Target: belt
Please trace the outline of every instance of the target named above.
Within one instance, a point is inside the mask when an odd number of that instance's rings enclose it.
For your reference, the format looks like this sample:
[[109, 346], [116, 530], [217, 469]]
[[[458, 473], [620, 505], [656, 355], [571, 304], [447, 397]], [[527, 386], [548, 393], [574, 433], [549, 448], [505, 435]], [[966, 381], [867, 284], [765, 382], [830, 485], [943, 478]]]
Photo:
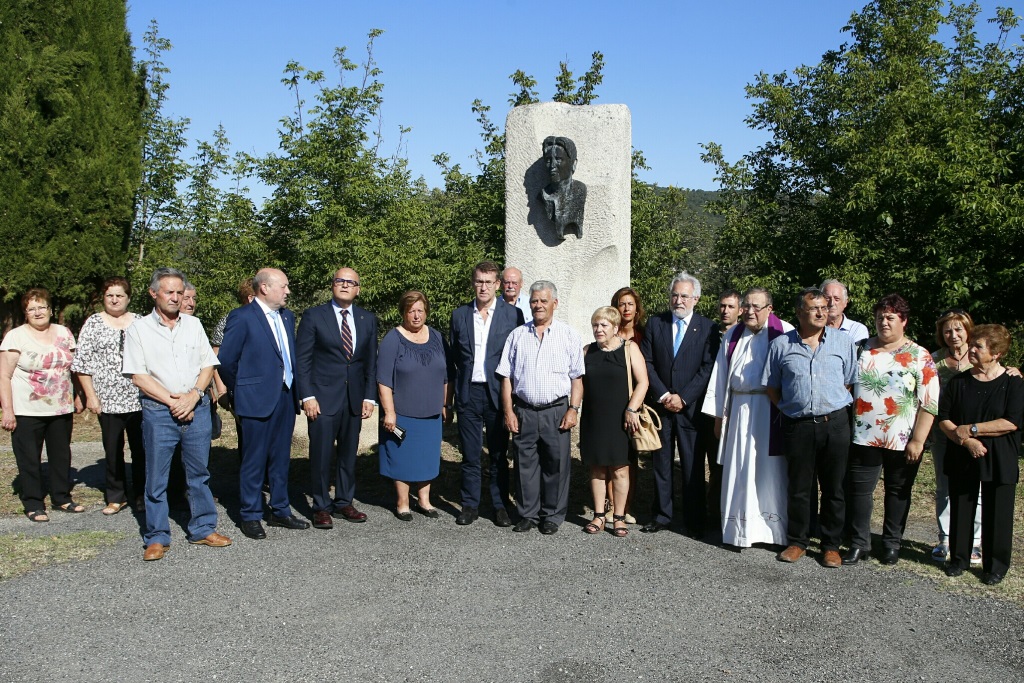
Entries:
[[762, 389], [745, 391], [743, 390], [730, 389], [730, 393], [738, 395], [764, 395], [767, 393], [766, 390]]
[[826, 423], [839, 417], [847, 414], [847, 408], [844, 407], [823, 415], [812, 415], [797, 417], [784, 416], [791, 422], [803, 422], [812, 421], [817, 424], [821, 424]]
[[550, 403], [537, 405], [531, 404], [517, 397], [514, 398], [514, 404], [517, 406], [535, 411], [540, 411], [564, 405], [567, 403], [567, 397], [564, 396]]

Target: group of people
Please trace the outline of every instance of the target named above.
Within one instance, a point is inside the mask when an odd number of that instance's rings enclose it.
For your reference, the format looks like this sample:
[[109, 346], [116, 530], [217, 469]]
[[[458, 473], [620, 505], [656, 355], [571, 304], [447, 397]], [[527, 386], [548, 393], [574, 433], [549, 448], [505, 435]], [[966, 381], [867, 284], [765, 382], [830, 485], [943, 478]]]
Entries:
[[[354, 506], [356, 455], [361, 424], [379, 408], [379, 472], [394, 482], [396, 518], [438, 517], [429, 487], [440, 471], [442, 426], [456, 417], [462, 452], [459, 526], [473, 524], [481, 514], [486, 443], [488, 491], [495, 525], [554, 535], [568, 511], [571, 433], [578, 423], [580, 454], [589, 476], [594, 515], [584, 532], [628, 535], [640, 455], [634, 441], [649, 403], [660, 420], [660, 448], [651, 453], [654, 487], [650, 517], [640, 530], [650, 534], [674, 527], [698, 538], [720, 530], [723, 544], [737, 549], [759, 544], [780, 547], [779, 560], [794, 563], [805, 554], [812, 534], [820, 536], [823, 567], [855, 564], [874, 552], [882, 564], [897, 563], [917, 472], [929, 438], [936, 463], [936, 514], [940, 537], [932, 556], [953, 576], [980, 561], [986, 583], [999, 583], [1009, 566], [1024, 394], [1020, 373], [1001, 365], [1011, 339], [1002, 325], [975, 325], [966, 311], [947, 311], [935, 324], [940, 351], [933, 355], [904, 335], [911, 311], [901, 295], [886, 295], [874, 305], [875, 336], [845, 315], [848, 291], [835, 279], [801, 291], [795, 302], [796, 328], [776, 316], [771, 293], [762, 288], [721, 294], [719, 323], [694, 312], [702, 294], [699, 279], [682, 272], [668, 284], [668, 310], [647, 320], [639, 293], [624, 286], [591, 319], [594, 341], [586, 345], [574, 329], [557, 319], [558, 288], [544, 279], [524, 289], [521, 271], [484, 260], [472, 269], [473, 300], [454, 311], [447, 335], [429, 326], [430, 302], [422, 292], [408, 291], [399, 301], [401, 324], [380, 337], [378, 317], [359, 306], [360, 276], [351, 268], [339, 268], [331, 279], [331, 301], [304, 311], [298, 326], [287, 304], [290, 282], [283, 271], [265, 267], [239, 288], [239, 306], [217, 325], [212, 346], [194, 312], [196, 291], [176, 269], [157, 268], [148, 287], [155, 308], [145, 317], [128, 312], [132, 288], [124, 278], [111, 278], [102, 285], [103, 310], [87, 320], [78, 337], [53, 321], [48, 292], [33, 288], [21, 299], [26, 323], [8, 332], [0, 346], [0, 400], [17, 461], [21, 496], [28, 520], [47, 522], [39, 453], [47, 444], [52, 510], [84, 512], [69, 494], [71, 415], [86, 408], [99, 416], [106, 459], [106, 515], [128, 506], [124, 438], [132, 450], [132, 482], [145, 507], [144, 560], [158, 560], [170, 549], [167, 491], [173, 454], [180, 451], [190, 511], [188, 542], [218, 547], [232, 543], [217, 531], [217, 509], [209, 487], [208, 459], [218, 393], [238, 424], [240, 529], [248, 538], [266, 539], [263, 523], [294, 530], [311, 526], [292, 512], [287, 486], [295, 415], [308, 418], [313, 527], [330, 530], [336, 520], [363, 523], [368, 517]], [[871, 549], [872, 494], [884, 471], [882, 548]]]

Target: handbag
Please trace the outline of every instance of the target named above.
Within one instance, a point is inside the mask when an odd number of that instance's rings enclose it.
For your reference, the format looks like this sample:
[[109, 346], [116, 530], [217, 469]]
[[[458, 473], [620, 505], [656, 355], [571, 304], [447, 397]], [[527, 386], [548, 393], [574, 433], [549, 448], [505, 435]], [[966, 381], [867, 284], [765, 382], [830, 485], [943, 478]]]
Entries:
[[[662, 446], [660, 431], [662, 424], [660, 418], [648, 405], [642, 404], [637, 412], [640, 423], [640, 428], [629, 436], [634, 449], [639, 452], [658, 451]], [[630, 341], [624, 340], [628, 394], [631, 398], [633, 391], [633, 384], [631, 366], [631, 356], [629, 347]]]

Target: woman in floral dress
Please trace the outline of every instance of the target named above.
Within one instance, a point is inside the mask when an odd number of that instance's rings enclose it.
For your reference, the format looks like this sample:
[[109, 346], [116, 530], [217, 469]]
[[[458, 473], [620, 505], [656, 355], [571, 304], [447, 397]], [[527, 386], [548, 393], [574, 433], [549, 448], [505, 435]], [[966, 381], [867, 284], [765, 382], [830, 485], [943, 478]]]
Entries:
[[26, 323], [11, 330], [0, 344], [0, 406], [2, 410], [2, 429], [12, 432], [11, 441], [18, 469], [19, 492], [26, 516], [33, 522], [49, 522], [44, 503], [41, 456], [44, 442], [46, 446], [50, 482], [49, 491], [52, 506], [65, 512], [80, 513], [86, 509], [72, 500], [70, 469], [73, 414], [82, 410], [81, 400], [75, 396], [70, 368], [76, 344], [73, 334], [65, 327], [51, 322], [52, 314], [49, 291], [41, 288], [27, 290], [21, 301]]
[[130, 283], [123, 277], [112, 277], [105, 281], [103, 287], [103, 311], [88, 318], [80, 331], [78, 347], [72, 369], [78, 375], [86, 400], [86, 408], [98, 416], [106, 462], [106, 479], [104, 516], [116, 514], [127, 505], [124, 449], [126, 433], [131, 453], [132, 481], [137, 501], [143, 494], [145, 483], [145, 457], [142, 433], [142, 415], [138, 389], [122, 373], [123, 354], [125, 333], [138, 316], [127, 311], [131, 293]]
[[851, 547], [842, 560], [844, 564], [854, 564], [870, 553], [870, 525], [873, 503], [873, 493], [880, 474], [884, 469], [884, 508], [882, 538], [883, 548], [878, 558], [882, 564], [896, 564], [910, 508], [912, 488], [918, 471], [924, 446], [938, 409], [939, 384], [936, 370], [930, 352], [904, 336], [910, 309], [905, 299], [896, 293], [881, 298], [874, 308], [876, 335], [864, 341], [860, 347], [858, 381], [854, 388], [854, 425], [846, 483], [847, 517], [852, 532]]

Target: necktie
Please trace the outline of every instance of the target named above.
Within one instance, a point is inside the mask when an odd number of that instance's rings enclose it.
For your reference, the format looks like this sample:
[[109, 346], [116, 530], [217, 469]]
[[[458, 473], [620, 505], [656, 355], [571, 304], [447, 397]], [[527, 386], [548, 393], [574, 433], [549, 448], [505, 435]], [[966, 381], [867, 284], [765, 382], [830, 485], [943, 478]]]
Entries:
[[676, 323], [676, 329], [673, 347], [673, 357], [677, 354], [685, 333], [685, 319], [679, 319]]
[[284, 362], [284, 383], [290, 388], [292, 383], [293, 375], [290, 359], [290, 354], [287, 349], [285, 343], [285, 334], [283, 326], [281, 322], [281, 316], [279, 311], [271, 311], [271, 315], [274, 321], [278, 345]]
[[347, 360], [351, 360], [354, 350], [353, 340], [351, 328], [349, 327], [348, 318], [349, 311], [347, 309], [341, 311], [342, 317], [342, 324], [341, 328], [343, 352]]

